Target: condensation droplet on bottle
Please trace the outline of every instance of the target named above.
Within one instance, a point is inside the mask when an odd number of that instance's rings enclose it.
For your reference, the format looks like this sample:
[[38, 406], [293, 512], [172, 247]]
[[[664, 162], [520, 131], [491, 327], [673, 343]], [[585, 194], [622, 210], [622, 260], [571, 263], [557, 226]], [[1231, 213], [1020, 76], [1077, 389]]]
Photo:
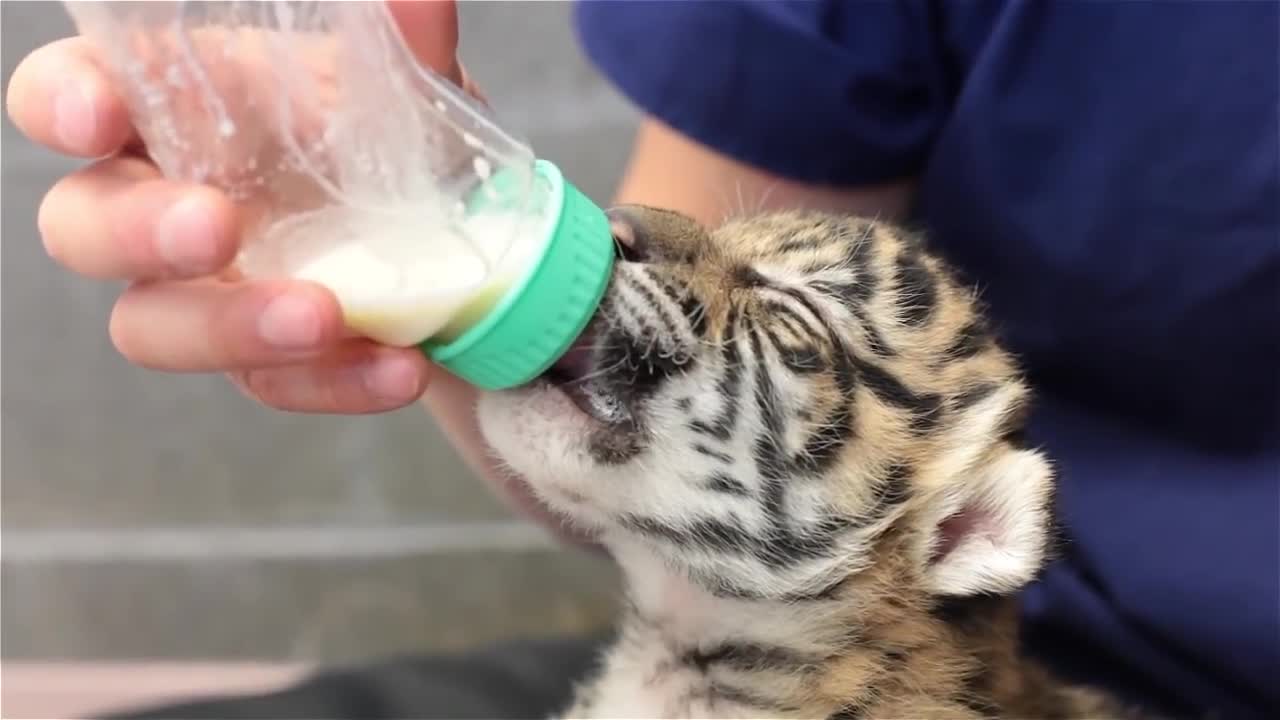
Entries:
[[179, 67], [175, 65], [170, 65], [166, 71], [166, 82], [172, 87], [178, 89], [182, 89], [186, 87], [186, 80]]
[[228, 138], [234, 135], [236, 130], [236, 126], [234, 122], [231, 118], [223, 116], [219, 121], [218, 126], [218, 134], [225, 138]]
[[433, 103], [433, 107], [438, 111], [442, 113], [447, 113], [447, 107], [443, 100], [437, 99]]
[[142, 92], [143, 103], [149, 108], [153, 109], [163, 107], [166, 102], [165, 96], [162, 92], [148, 86]]
[[492, 166], [488, 159], [481, 156], [475, 156], [473, 159], [473, 168], [477, 176], [482, 180], [489, 180], [492, 174]]
[[467, 132], [463, 132], [462, 137], [464, 144], [473, 149], [481, 149], [482, 145], [481, 141], [473, 135]]

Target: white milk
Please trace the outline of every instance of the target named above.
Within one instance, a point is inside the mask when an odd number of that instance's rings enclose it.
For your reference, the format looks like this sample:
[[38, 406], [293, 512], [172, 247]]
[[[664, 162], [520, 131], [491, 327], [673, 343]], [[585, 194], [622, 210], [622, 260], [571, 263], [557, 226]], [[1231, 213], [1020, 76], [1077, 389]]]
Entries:
[[360, 335], [391, 346], [412, 346], [430, 338], [450, 340], [482, 317], [536, 260], [545, 232], [537, 218], [503, 213], [479, 214], [453, 224], [441, 221], [445, 213], [420, 211], [382, 216], [332, 206], [290, 218], [276, 224], [240, 261], [249, 274], [264, 277], [285, 276], [319, 283], [333, 291], [341, 305], [347, 328]]

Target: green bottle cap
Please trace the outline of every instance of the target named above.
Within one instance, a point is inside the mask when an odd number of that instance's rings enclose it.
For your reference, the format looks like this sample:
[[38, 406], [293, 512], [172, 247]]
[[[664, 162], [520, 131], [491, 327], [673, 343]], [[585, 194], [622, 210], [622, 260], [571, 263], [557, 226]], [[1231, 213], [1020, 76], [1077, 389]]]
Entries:
[[[545, 206], [548, 219], [537, 231], [547, 234], [522, 275], [476, 321], [463, 328], [448, 329], [420, 346], [435, 363], [483, 390], [498, 390], [518, 386], [536, 378], [564, 354], [585, 328], [603, 297], [614, 261], [614, 244], [605, 212], [571, 184], [553, 164], [539, 159], [535, 164], [534, 192], [546, 193], [534, 201]], [[469, 199], [468, 210], [491, 209], [493, 203], [516, 202], [527, 206], [528, 193], [513, 187], [514, 175], [498, 173]]]

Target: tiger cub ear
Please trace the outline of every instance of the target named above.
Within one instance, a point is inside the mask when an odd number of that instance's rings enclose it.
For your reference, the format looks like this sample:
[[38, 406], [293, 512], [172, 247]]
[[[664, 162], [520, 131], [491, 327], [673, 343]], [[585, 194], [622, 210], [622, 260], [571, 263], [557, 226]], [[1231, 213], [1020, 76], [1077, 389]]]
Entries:
[[1003, 594], [1019, 588], [1033, 580], [1044, 562], [1050, 538], [1053, 471], [1045, 457], [1037, 451], [1003, 445], [972, 473], [947, 491], [944, 504], [946, 508], [934, 522], [929, 546], [931, 551], [926, 577], [932, 591], [941, 595], [960, 596], [986, 593]]

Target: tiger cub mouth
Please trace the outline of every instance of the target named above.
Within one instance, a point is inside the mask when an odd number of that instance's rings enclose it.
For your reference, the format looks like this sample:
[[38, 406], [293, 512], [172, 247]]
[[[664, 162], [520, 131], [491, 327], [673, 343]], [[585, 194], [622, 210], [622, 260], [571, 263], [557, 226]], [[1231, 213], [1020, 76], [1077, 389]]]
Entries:
[[626, 368], [603, 366], [600, 360], [602, 354], [598, 345], [599, 321], [593, 320], [568, 351], [535, 381], [565, 395], [579, 411], [595, 421], [608, 426], [626, 426], [634, 423], [634, 409], [622, 390], [626, 385], [625, 378], [618, 377], [618, 371]]

